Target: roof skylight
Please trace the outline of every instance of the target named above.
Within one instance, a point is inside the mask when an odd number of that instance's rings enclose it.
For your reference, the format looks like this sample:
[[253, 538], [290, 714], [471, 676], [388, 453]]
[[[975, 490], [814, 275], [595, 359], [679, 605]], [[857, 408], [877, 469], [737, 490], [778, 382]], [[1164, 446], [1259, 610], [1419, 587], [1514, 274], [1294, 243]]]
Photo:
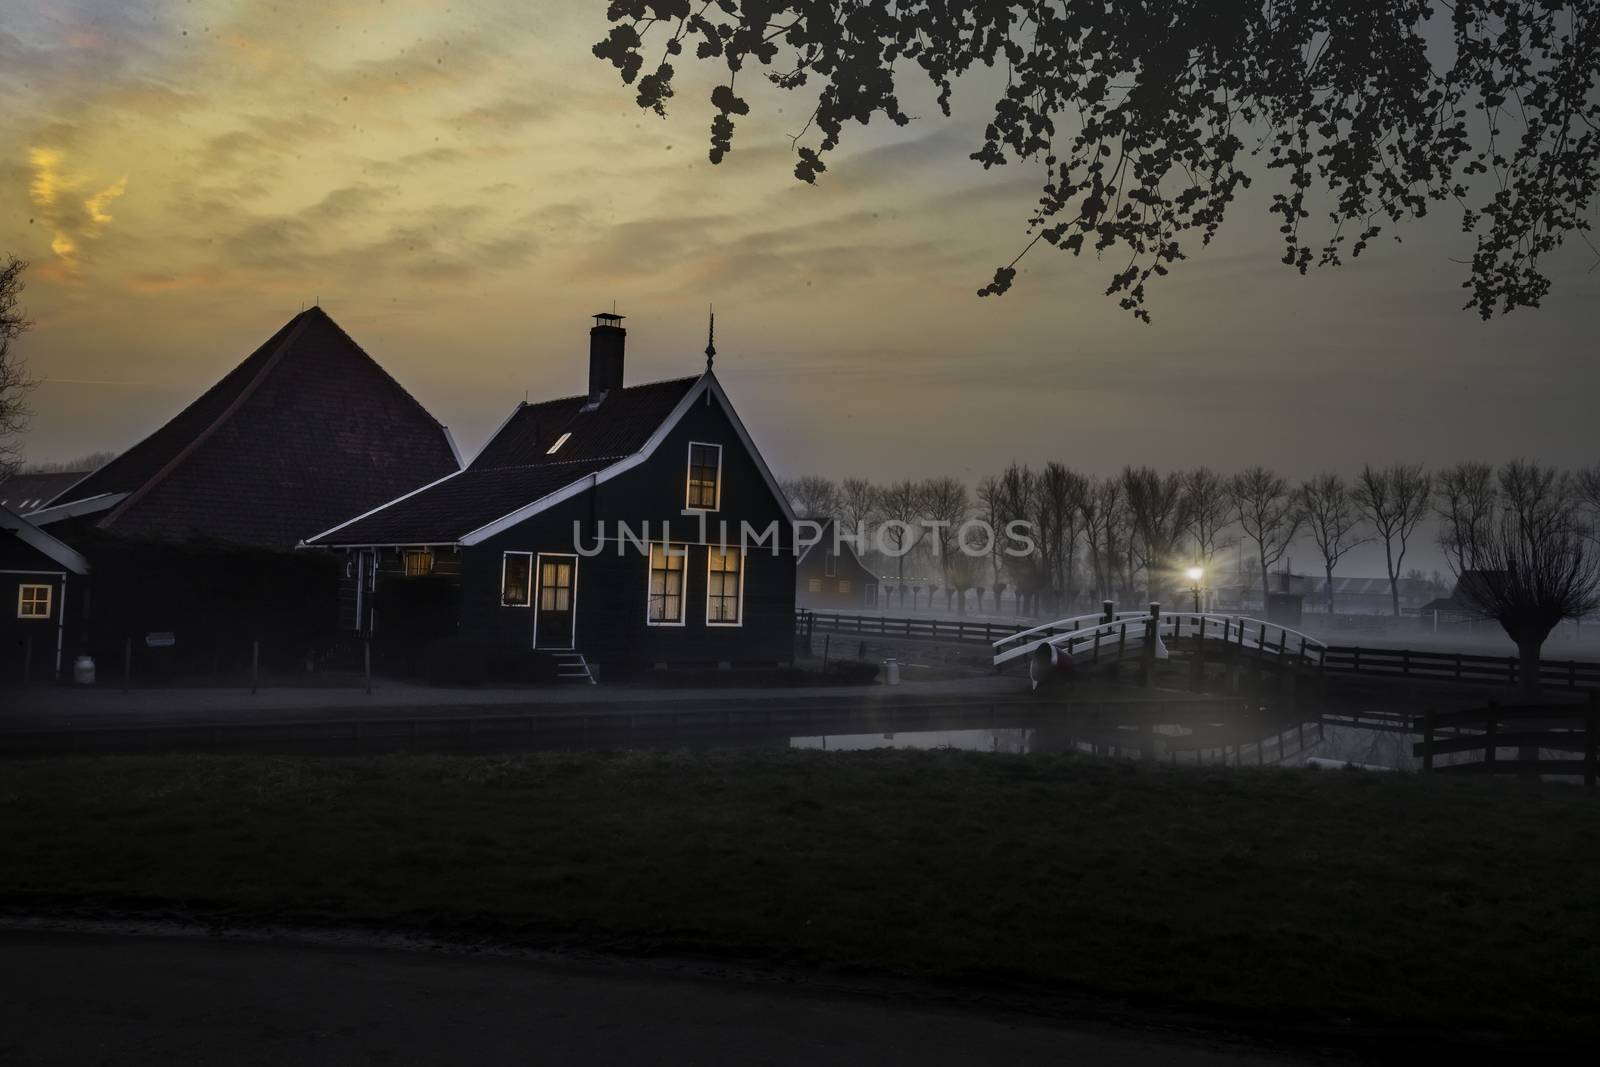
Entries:
[[572, 435], [571, 432], [563, 432], [560, 436], [547, 450], [546, 455], [553, 455], [567, 442]]

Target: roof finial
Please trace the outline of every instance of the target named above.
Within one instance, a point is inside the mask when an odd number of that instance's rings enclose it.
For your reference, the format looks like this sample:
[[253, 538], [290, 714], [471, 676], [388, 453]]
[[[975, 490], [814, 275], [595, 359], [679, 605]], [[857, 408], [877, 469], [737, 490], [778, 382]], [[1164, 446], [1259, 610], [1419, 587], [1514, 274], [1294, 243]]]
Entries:
[[712, 305], [708, 305], [709, 322], [708, 327], [708, 343], [705, 350], [707, 372], [711, 371], [716, 351], [714, 345], [714, 331], [715, 317]]

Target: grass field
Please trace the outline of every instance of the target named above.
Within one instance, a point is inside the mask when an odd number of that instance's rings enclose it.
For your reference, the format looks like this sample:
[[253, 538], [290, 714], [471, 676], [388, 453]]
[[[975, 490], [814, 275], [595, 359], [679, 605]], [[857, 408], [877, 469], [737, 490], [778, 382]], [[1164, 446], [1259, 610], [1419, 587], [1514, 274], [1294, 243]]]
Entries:
[[1455, 1025], [1568, 1039], [1593, 1026], [1600, 989], [1600, 805], [1578, 788], [1533, 783], [1298, 771], [1159, 768], [1078, 758], [907, 751], [742, 753], [549, 753], [501, 757], [268, 758], [188, 757], [64, 758], [0, 763], [0, 904], [16, 910], [117, 909], [245, 922], [351, 923], [642, 953], [671, 952], [1030, 986], [1119, 999], [1155, 1010], [1192, 1009], [1321, 1023]]

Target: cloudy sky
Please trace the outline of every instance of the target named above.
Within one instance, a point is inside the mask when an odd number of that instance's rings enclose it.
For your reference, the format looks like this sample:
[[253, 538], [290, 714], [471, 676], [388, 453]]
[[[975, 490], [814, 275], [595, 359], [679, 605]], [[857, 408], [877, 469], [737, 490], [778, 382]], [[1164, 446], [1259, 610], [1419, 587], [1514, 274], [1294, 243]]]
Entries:
[[1302, 278], [1280, 264], [1263, 182], [1240, 202], [1225, 235], [1152, 290], [1153, 326], [1137, 323], [1101, 294], [1114, 264], [1036, 250], [1011, 295], [979, 300], [973, 292], [1021, 247], [1040, 174], [1020, 165], [987, 173], [971, 162], [994, 84], [964, 84], [951, 122], [924, 105], [911, 127], [856, 130], [817, 187], [793, 180], [790, 144], [805, 102], [760, 93], [724, 165], [706, 162], [709, 84], [689, 70], [667, 121], [640, 113], [610, 67], [588, 53], [605, 31], [604, 1], [326, 0], [314, 3], [210, 0], [25, 0], [0, 21], [0, 249], [32, 261], [26, 306], [38, 326], [21, 344], [40, 385], [27, 456], [41, 461], [130, 444], [189, 401], [305, 304], [317, 300], [473, 451], [518, 399], [581, 390], [590, 313], [613, 305], [628, 316], [630, 380], [694, 373], [701, 366], [706, 304], [717, 305], [719, 373], [781, 472], [977, 478], [1012, 460], [1061, 459], [1095, 473], [1135, 463], [1232, 467], [1262, 461], [1295, 475], [1405, 457], [1429, 463], [1525, 455], [1563, 463], [1594, 463], [1600, 273], [1581, 247], [1560, 258], [1548, 306], [1487, 324], [1460, 310], [1467, 245], [1448, 215], [1406, 228], [1404, 244], [1381, 241], [1355, 266]]

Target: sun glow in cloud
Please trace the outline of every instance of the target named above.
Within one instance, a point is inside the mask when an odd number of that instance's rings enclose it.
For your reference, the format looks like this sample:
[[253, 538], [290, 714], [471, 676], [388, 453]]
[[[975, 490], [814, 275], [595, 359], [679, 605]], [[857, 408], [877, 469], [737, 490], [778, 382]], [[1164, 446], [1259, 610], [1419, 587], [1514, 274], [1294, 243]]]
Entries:
[[114, 219], [107, 207], [126, 192], [128, 181], [126, 175], [79, 202], [76, 193], [87, 184], [87, 177], [68, 175], [64, 168], [65, 154], [53, 148], [35, 146], [27, 155], [33, 171], [28, 193], [38, 217], [51, 232], [50, 247], [54, 261], [41, 267], [41, 272], [47, 279], [64, 282], [78, 281], [82, 262], [82, 242], [97, 238]]

